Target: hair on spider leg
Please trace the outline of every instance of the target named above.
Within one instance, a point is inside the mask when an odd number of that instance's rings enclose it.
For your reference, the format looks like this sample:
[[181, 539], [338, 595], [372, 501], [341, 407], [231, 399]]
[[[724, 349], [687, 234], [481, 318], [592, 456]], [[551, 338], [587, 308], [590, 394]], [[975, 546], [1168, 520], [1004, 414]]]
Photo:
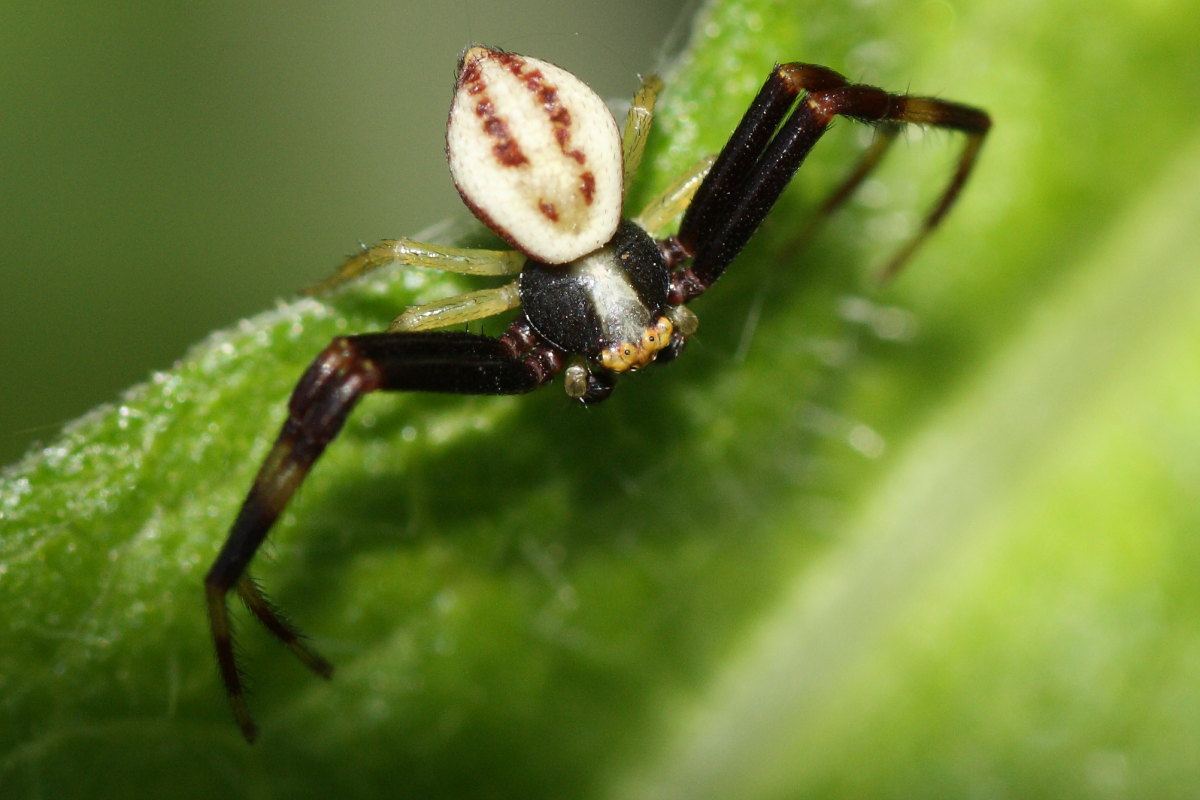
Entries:
[[[311, 363], [292, 392], [285, 419], [204, 582], [217, 666], [234, 716], [247, 741], [256, 735], [233, 642], [228, 596], [233, 591], [245, 601], [253, 617], [314, 672], [327, 678], [333, 671], [248, 576], [247, 570], [271, 529], [361, 399], [372, 392], [428, 392], [467, 395], [526, 394], [563, 375], [568, 398], [588, 406], [608, 399], [623, 376], [678, 358], [699, 324], [688, 304], [707, 293], [750, 241], [814, 146], [838, 116], [864, 122], [887, 134], [869, 148], [822, 207], [828, 214], [840, 207], [874, 169], [901, 128], [924, 124], [960, 133], [967, 139], [953, 173], [919, 227], [884, 269], [885, 278], [895, 274], [953, 206], [973, 168], [991, 121], [980, 109], [940, 99], [892, 93], [852, 81], [824, 66], [794, 62], [775, 65], [715, 160], [700, 163], [632, 218], [623, 217], [626, 189], [645, 146], [661, 81], [648, 75], [630, 106], [623, 132], [604, 101], [576, 76], [546, 61], [479, 45], [467, 48], [459, 60], [444, 144], [452, 179], [466, 206], [512, 249], [496, 250], [450, 247], [406, 239], [386, 240], [350, 256], [317, 290], [323, 292], [384, 266], [415, 265], [449, 272], [507, 278], [503, 285], [410, 307], [389, 330], [336, 337]], [[745, 357], [770, 294], [764, 282], [746, 315], [734, 359]], [[470, 323], [510, 312], [516, 315], [499, 336], [471, 332]], [[671, 218], [683, 212], [676, 233], [657, 239], [635, 220]]]

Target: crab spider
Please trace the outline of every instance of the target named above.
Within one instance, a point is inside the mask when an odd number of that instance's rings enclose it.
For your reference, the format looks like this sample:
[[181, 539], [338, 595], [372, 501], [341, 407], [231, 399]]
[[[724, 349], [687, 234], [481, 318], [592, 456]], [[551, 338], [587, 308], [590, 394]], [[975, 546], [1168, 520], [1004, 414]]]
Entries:
[[[337, 337], [319, 354], [294, 388], [283, 427], [259, 472], [206, 579], [207, 604], [219, 669], [238, 725], [248, 741], [256, 737], [234, 651], [227, 597], [234, 590], [258, 620], [316, 673], [329, 678], [333, 668], [272, 605], [246, 572], [250, 562], [295, 491], [360, 399], [372, 391], [416, 391], [487, 395], [529, 393], [563, 372], [566, 395], [587, 404], [609, 397], [619, 375], [676, 358], [698, 325], [687, 304], [708, 290], [747, 243], [816, 142], [838, 115], [875, 125], [876, 141], [822, 208], [824, 214], [841, 205], [876, 164], [904, 125], [926, 125], [962, 132], [966, 142], [951, 178], [914, 236], [893, 259], [885, 273], [893, 275], [953, 206], [975, 163], [991, 119], [979, 109], [941, 99], [903, 95], [851, 82], [828, 67], [792, 62], [775, 66], [720, 154], [693, 167], [632, 220], [621, 218], [625, 188], [642, 157], [659, 81], [648, 78], [635, 98], [622, 133], [605, 103], [578, 78], [549, 62], [475, 45], [460, 57], [445, 146], [454, 182], [468, 208], [514, 249], [505, 251], [466, 250], [402, 240], [384, 241], [350, 258], [318, 290], [328, 289], [376, 267], [397, 262], [468, 274], [515, 276], [511, 283], [406, 309], [387, 331]], [[500, 337], [437, 329], [519, 308], [519, 313]], [[678, 233], [659, 240], [649, 235], [683, 213]]]

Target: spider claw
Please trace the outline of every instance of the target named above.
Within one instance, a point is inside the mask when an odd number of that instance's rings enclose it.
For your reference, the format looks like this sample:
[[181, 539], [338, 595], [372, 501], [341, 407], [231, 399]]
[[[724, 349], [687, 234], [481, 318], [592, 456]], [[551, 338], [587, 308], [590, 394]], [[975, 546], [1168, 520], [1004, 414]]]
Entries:
[[314, 650], [305, 645], [302, 640], [298, 639], [287, 643], [289, 648], [306, 667], [321, 677], [327, 680], [331, 679], [335, 669], [333, 664], [321, 656]]

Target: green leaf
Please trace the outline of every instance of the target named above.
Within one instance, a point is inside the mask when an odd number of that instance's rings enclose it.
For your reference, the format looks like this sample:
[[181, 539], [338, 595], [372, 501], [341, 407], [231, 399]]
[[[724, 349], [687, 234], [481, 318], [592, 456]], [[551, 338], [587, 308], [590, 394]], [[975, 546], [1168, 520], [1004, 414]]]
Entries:
[[241, 643], [263, 739], [247, 747], [229, 717], [209, 651], [200, 582], [275, 431], [297, 375], [332, 335], [382, 327], [397, 306], [460, 290], [466, 283], [413, 271], [371, 279], [326, 301], [291, 301], [199, 343], [173, 368], [67, 427], [61, 438], [5, 470], [0, 485], [0, 787], [7, 796], [513, 796], [709, 797], [1182, 796], [1198, 783], [1200, 641], [1197, 376], [1200, 131], [1192, 98], [1200, 60], [1188, 37], [1198, 12], [1181, 4], [873, 4], [860, 11], [733, 0], [705, 8], [668, 84], [634, 206], [722, 140], [775, 60], [822, 62], [873, 83], [964, 100], [991, 110], [997, 124], [962, 204], [894, 286], [874, 291], [866, 280], [944, 177], [957, 140], [913, 133], [867, 193], [796, 254], [794, 223], [838, 177], [861, 142], [856, 125], [838, 125], [727, 278], [694, 306], [703, 327], [683, 360], [624, 381], [610, 402], [583, 411], [554, 388], [523, 398], [370, 396], [317, 467], [256, 563], [255, 574], [339, 668], [332, 683], [315, 680], [240, 612]]

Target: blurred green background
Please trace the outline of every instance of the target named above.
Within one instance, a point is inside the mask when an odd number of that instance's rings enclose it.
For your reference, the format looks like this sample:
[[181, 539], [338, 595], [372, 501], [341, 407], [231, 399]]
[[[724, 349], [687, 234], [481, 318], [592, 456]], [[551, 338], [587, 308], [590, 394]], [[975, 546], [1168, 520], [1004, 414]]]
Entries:
[[605, 97], [626, 97], [636, 85], [635, 72], [653, 68], [673, 29], [682, 34], [681, 2], [443, 2], [415, 0], [352, 3], [28, 3], [17, 0], [0, 7], [0, 106], [0, 162], [4, 189], [0, 207], [0, 369], [6, 377], [0, 404], [0, 464], [11, 462], [35, 440], [50, 441], [61, 424], [177, 359], [190, 343], [323, 276], [361, 241], [411, 234], [450, 218], [460, 218], [462, 206], [445, 170], [442, 141], [455, 60], [467, 42], [480, 41], [538, 54], [583, 74]]
[[[720, 143], [774, 60], [810, 59], [877, 83], [981, 104], [997, 122], [963, 202], [898, 282], [880, 290], [867, 280], [952, 164], [956, 137], [910, 130], [861, 197], [798, 251], [794, 228], [870, 132], [839, 124], [720, 287], [693, 304], [703, 322], [684, 359], [627, 381], [608, 403], [581, 412], [553, 389], [523, 398], [369, 397], [305, 486], [254, 569], [340, 669], [333, 683], [314, 681], [249, 624], [241, 640], [263, 738], [251, 749], [240, 741], [221, 698], [204, 629], [200, 583], [303, 365], [334, 332], [382, 326], [397, 305], [463, 285], [422, 275], [364, 282], [331, 299], [264, 307], [325, 272], [356, 243], [462, 216], [440, 156], [452, 62], [464, 42], [479, 39], [565, 63], [608, 96], [623, 97], [687, 29], [667, 7], [453, 6], [298, 11], [290, 7], [68, 11], [41, 6], [4, 27], [6, 172], [5, 303], [7, 385], [34, 396], [37, 409], [13, 438], [56, 441], [0, 481], [0, 796], [805, 798], [810, 797], [1183, 797], [1200, 787], [1200, 403], [1200, 191], [1200, 9], [1186, 0], [812, 3], [728, 0], [709, 6], [670, 82], [634, 203]], [[191, 341], [246, 316], [198, 346], [176, 367], [55, 439], [55, 423], [183, 355]], [[30, 348], [53, 333], [101, 376], [84, 379], [58, 365], [64, 353]], [[51, 411], [53, 379], [95, 393]]]

